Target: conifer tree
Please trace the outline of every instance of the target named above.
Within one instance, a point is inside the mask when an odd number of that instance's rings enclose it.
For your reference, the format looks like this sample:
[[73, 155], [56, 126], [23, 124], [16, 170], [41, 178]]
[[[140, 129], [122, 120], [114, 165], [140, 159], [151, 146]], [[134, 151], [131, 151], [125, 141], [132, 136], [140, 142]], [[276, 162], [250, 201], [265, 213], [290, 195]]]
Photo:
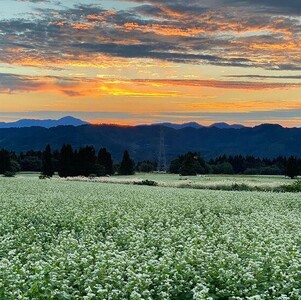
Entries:
[[10, 154], [7, 150], [3, 149], [1, 149], [0, 152], [0, 174], [4, 174], [6, 172], [11, 171], [11, 161]]
[[49, 144], [48, 144], [45, 149], [43, 153], [42, 168], [42, 174], [46, 176], [52, 177], [54, 173], [54, 171], [52, 161], [52, 157], [51, 148]]
[[290, 156], [287, 161], [285, 172], [285, 175], [293, 179], [299, 175], [300, 173], [299, 167], [298, 165], [298, 161], [296, 157]]
[[120, 165], [119, 172], [120, 175], [132, 175], [135, 173], [134, 166], [135, 168], [135, 164], [133, 160], [131, 159], [127, 150], [124, 151], [124, 152], [122, 161]]
[[92, 146], [87, 146], [79, 149], [76, 160], [77, 171], [77, 175], [88, 176], [97, 173], [96, 166], [96, 161], [97, 159], [95, 153], [95, 148]]
[[99, 150], [97, 162], [99, 166], [103, 169], [105, 174], [102, 175], [111, 175], [114, 173], [113, 168], [113, 162], [110, 151], [109, 153], [106, 148], [102, 148]]
[[59, 170], [58, 170], [60, 178], [61, 177], [75, 176], [74, 156], [74, 153], [71, 145], [63, 145], [60, 152], [59, 166]]

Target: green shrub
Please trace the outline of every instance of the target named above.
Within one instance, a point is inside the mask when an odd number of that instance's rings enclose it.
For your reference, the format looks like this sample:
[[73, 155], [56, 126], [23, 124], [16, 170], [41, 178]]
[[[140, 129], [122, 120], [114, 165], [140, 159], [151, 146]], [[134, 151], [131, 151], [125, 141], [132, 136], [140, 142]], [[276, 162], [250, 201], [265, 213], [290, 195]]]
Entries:
[[50, 176], [49, 176], [42, 174], [39, 176], [39, 179], [50, 179]]
[[15, 176], [15, 172], [10, 171], [6, 171], [4, 174], [5, 177], [14, 177]]
[[134, 184], [139, 185], [155, 186], [156, 186], [159, 184], [155, 181], [146, 179], [147, 180], [145, 180], [138, 182], [134, 182]]
[[249, 191], [253, 189], [249, 186], [245, 184], [243, 184], [233, 183], [231, 186], [231, 190], [236, 191]]
[[301, 180], [298, 180], [293, 183], [289, 185], [286, 185], [280, 186], [279, 191], [286, 192], [290, 192], [294, 193], [301, 192]]

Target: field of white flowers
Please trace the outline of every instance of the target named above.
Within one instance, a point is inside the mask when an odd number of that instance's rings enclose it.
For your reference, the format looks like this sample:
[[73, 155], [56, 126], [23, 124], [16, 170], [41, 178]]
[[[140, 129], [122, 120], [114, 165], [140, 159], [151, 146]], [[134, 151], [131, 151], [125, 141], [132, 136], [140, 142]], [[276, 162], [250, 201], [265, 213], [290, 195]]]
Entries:
[[24, 178], [0, 178], [0, 299], [76, 299], [147, 300], [168, 299], [172, 300], [233, 299], [301, 299], [301, 200], [298, 194], [284, 194], [257, 192], [236, 192], [167, 188], [101, 183], [52, 180], [42, 180], [32, 177]]

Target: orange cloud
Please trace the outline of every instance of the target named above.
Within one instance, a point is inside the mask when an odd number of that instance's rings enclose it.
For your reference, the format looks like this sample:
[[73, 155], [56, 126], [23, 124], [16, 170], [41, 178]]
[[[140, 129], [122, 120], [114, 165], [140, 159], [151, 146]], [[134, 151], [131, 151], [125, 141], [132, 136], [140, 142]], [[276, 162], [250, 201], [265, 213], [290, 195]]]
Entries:
[[174, 97], [179, 96], [179, 94], [175, 92], [166, 92], [154, 91], [154, 89], [150, 90], [149, 89], [145, 90], [140, 90], [136, 87], [137, 88], [131, 87], [119, 87], [118, 84], [108, 86], [107, 84], [103, 85], [98, 89], [108, 95], [117, 96], [141, 97], [152, 97], [156, 98], [169, 97]]
[[87, 30], [92, 28], [93, 26], [92, 24], [80, 23], [73, 23], [75, 24], [71, 24], [71, 27], [74, 29], [83, 30]]
[[301, 84], [289, 83], [279, 83], [259, 82], [237, 81], [232, 81], [210, 80], [185, 80], [155, 79], [147, 79], [143, 80], [137, 79], [132, 80], [127, 82], [134, 82], [144, 84], [157, 84], [167, 86], [180, 86], [203, 87], [216, 88], [227, 89], [250, 90], [256, 90], [275, 89], [279, 89], [294, 88], [301, 89]]
[[[71, 97], [85, 97], [90, 96], [92, 97], [110, 95], [110, 96], [131, 97], [141, 97], [162, 98], [183, 97], [198, 98], [200, 95], [200, 89], [205, 88], [227, 90], [236, 90], [253, 91], [272, 90], [301, 89], [301, 84], [293, 83], [280, 83], [258, 82], [236, 81], [206, 80], [199, 80], [189, 79], [185, 80], [167, 79], [136, 79], [110, 78], [92, 78], [76, 77], [70, 78], [66, 77], [36, 76], [23, 76], [3, 74], [4, 82], [0, 86], [0, 93], [29, 92], [45, 91], [61, 93]], [[203, 97], [208, 99], [208, 95]]]
[[116, 10], [112, 9], [114, 10], [110, 10], [104, 11], [100, 14], [91, 14], [87, 15], [87, 19], [90, 20], [95, 21], [99, 21], [101, 22], [106, 21], [107, 17], [111, 16], [116, 15]]
[[233, 102], [225, 101], [209, 101], [211, 102], [204, 101], [196, 103], [180, 103], [184, 110], [195, 111], [218, 112], [222, 113], [227, 112], [247, 112], [254, 111], [258, 112], [263, 111], [269, 111], [269, 110], [273, 111], [276, 107], [287, 110], [296, 109], [301, 109], [301, 105], [300, 101], [282, 101], [270, 100], [260, 101], [262, 100], [254, 101], [255, 100], [244, 101], [236, 101], [234, 106]]
[[156, 24], [142, 25], [137, 24], [137, 23], [132, 22], [130, 23], [125, 23], [124, 25], [124, 29], [130, 31], [134, 30], [138, 30], [146, 33], [150, 33], [151, 32], [159, 35], [168, 36], [177, 36], [188, 37], [198, 35], [206, 32], [203, 28], [191, 27], [193, 28], [180, 28], [167, 25]]

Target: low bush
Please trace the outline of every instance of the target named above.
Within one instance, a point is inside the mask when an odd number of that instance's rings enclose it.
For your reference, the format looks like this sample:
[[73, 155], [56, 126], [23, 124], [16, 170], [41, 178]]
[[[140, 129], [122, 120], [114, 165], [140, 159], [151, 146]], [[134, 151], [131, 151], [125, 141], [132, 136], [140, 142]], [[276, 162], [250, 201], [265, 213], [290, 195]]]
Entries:
[[152, 186], [156, 186], [159, 184], [155, 181], [146, 179], [146, 180], [141, 181], [137, 182], [134, 182], [135, 185], [143, 185]]
[[50, 176], [42, 174], [39, 176], [39, 179], [50, 179]]
[[282, 192], [290, 192], [294, 193], [301, 192], [301, 180], [298, 180], [293, 183], [289, 185], [283, 185], [278, 188], [279, 191]]
[[14, 177], [15, 176], [15, 172], [10, 171], [6, 171], [4, 174], [4, 177]]

